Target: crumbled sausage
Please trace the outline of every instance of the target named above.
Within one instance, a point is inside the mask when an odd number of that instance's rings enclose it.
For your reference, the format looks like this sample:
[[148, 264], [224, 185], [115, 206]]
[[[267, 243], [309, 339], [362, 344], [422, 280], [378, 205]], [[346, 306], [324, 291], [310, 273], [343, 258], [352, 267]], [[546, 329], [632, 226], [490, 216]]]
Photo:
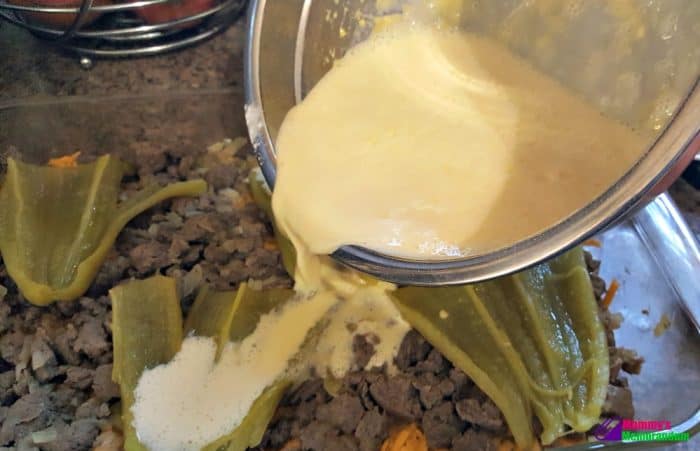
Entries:
[[412, 420], [416, 419], [421, 415], [421, 410], [416, 391], [413, 387], [410, 378], [406, 376], [398, 375], [390, 380], [386, 377], [382, 377], [370, 385], [370, 393], [379, 406], [389, 413], [403, 419]]

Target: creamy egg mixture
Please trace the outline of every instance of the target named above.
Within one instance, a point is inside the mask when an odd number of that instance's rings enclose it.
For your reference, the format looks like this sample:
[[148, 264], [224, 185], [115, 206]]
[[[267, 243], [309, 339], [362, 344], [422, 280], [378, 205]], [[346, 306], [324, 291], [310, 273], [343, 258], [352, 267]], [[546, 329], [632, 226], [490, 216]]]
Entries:
[[[352, 343], [355, 335], [372, 333], [379, 339], [374, 356], [366, 368], [391, 365], [408, 327], [391, 301], [392, 284], [373, 281], [338, 266], [325, 256], [344, 244], [357, 244], [398, 256], [421, 258], [460, 256], [504, 246], [535, 233], [560, 220], [597, 196], [629, 167], [643, 147], [641, 139], [624, 126], [603, 117], [587, 104], [495, 43], [473, 36], [418, 27], [399, 27], [359, 45], [333, 67], [305, 99], [287, 115], [278, 136], [278, 179], [272, 199], [276, 222], [297, 248], [296, 286], [299, 298], [263, 317], [255, 331], [242, 342], [228, 345], [217, 362], [214, 340], [189, 336], [172, 362], [145, 372], [138, 384], [133, 412], [138, 438], [152, 450], [197, 450], [238, 426], [256, 398], [273, 382], [292, 373], [309, 372], [341, 378], [353, 365]], [[320, 321], [324, 326], [312, 349], [304, 348], [310, 332]], [[294, 359], [304, 349], [304, 359]]]
[[628, 128], [605, 117], [576, 96], [499, 45], [472, 35], [408, 26], [377, 37], [356, 47], [330, 70], [301, 103], [286, 115], [277, 140], [278, 170], [273, 202], [276, 220], [289, 236], [316, 254], [329, 254], [342, 245], [355, 244], [396, 256], [423, 259], [462, 256], [500, 248], [537, 233], [563, 219], [598, 196], [629, 168], [644, 147], [644, 141]]

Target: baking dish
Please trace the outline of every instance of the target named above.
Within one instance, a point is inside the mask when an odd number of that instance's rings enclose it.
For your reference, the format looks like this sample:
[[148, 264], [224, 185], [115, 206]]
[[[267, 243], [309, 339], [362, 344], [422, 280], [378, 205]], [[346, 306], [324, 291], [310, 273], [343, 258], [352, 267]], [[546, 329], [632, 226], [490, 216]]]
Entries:
[[[638, 419], [653, 420], [668, 420], [678, 428], [695, 434], [700, 428], [700, 337], [697, 329], [700, 322], [700, 285], [697, 281], [700, 270], [700, 249], [671, 198], [664, 194], [629, 219], [599, 234], [601, 248], [588, 248], [602, 261], [601, 274], [608, 282], [614, 278], [621, 283], [611, 309], [624, 315], [624, 320], [616, 335], [618, 344], [637, 350], [647, 359], [641, 374], [629, 378]], [[232, 138], [245, 134], [240, 93], [236, 88], [116, 96], [34, 97], [0, 104], [0, 152], [3, 157], [11, 152], [27, 160], [39, 162], [51, 157], [82, 150], [91, 153], [103, 153], [130, 146], [148, 146], [161, 153], [172, 146], [206, 146], [227, 137]], [[566, 449], [639, 449], [643, 444], [608, 442], [578, 445]], [[657, 338], [654, 329], [664, 314], [671, 320], [670, 327]], [[700, 441], [696, 438], [668, 449], [699, 449]]]

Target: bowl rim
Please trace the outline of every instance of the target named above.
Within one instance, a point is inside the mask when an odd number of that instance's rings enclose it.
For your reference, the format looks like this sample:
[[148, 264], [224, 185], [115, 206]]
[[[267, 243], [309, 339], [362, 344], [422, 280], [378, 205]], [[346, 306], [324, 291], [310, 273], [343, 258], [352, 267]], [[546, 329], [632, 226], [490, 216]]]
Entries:
[[[393, 283], [424, 286], [455, 285], [482, 281], [520, 271], [561, 253], [635, 211], [653, 198], [651, 191], [673, 167], [681, 161], [683, 154], [700, 151], [700, 76], [698, 76], [677, 110], [661, 133], [636, 163], [614, 184], [590, 203], [560, 222], [536, 235], [497, 250], [469, 257], [445, 260], [412, 260], [392, 256], [354, 245], [343, 246], [331, 254], [335, 259], [353, 268]], [[265, 118], [259, 73], [260, 65], [260, 43], [263, 26], [266, 0], [251, 0], [248, 5], [247, 22], [247, 37], [244, 55], [244, 81], [246, 122], [257, 161], [270, 188], [274, 188], [276, 174], [274, 145]], [[299, 53], [303, 46], [304, 33], [302, 29], [297, 35], [295, 65], [300, 63]], [[294, 67], [296, 78], [300, 72], [298, 67]], [[307, 23], [302, 15], [300, 25]]]

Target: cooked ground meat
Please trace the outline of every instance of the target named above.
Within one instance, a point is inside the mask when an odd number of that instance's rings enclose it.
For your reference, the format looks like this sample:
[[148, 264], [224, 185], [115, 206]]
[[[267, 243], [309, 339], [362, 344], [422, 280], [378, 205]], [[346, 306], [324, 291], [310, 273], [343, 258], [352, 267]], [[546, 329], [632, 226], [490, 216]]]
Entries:
[[353, 339], [353, 343], [352, 347], [354, 358], [358, 368], [365, 368], [369, 362], [374, 353], [374, 346], [372, 342], [367, 335], [355, 335]]
[[497, 407], [490, 399], [480, 403], [477, 399], [469, 398], [458, 401], [455, 405], [457, 413], [461, 419], [482, 428], [495, 431], [502, 431], [504, 427], [504, 422]]
[[603, 415], [617, 416], [623, 418], [634, 418], [634, 410], [632, 402], [632, 392], [625, 386], [618, 386], [610, 384], [607, 389], [607, 393], [606, 400], [603, 406]]
[[[472, 438], [478, 446], [505, 433], [504, 421], [499, 411], [463, 372], [453, 367], [416, 332], [412, 330], [404, 340], [399, 352], [403, 365], [399, 374], [388, 376], [378, 371], [353, 372], [345, 377], [338, 395], [334, 398], [324, 388], [322, 381], [318, 379], [306, 382], [284, 399], [259, 449], [277, 449], [287, 442], [300, 439], [302, 449], [319, 450], [334, 449], [329, 442], [319, 442], [319, 436], [334, 440], [342, 436], [355, 437], [356, 449], [375, 451], [388, 436], [391, 429], [407, 422], [416, 422], [424, 432], [431, 448], [472, 449], [468, 443]], [[311, 400], [316, 408], [310, 413], [305, 399]], [[340, 404], [353, 407], [340, 409]], [[299, 413], [290, 415], [289, 408]], [[303, 432], [298, 435], [294, 434], [295, 429]]]

